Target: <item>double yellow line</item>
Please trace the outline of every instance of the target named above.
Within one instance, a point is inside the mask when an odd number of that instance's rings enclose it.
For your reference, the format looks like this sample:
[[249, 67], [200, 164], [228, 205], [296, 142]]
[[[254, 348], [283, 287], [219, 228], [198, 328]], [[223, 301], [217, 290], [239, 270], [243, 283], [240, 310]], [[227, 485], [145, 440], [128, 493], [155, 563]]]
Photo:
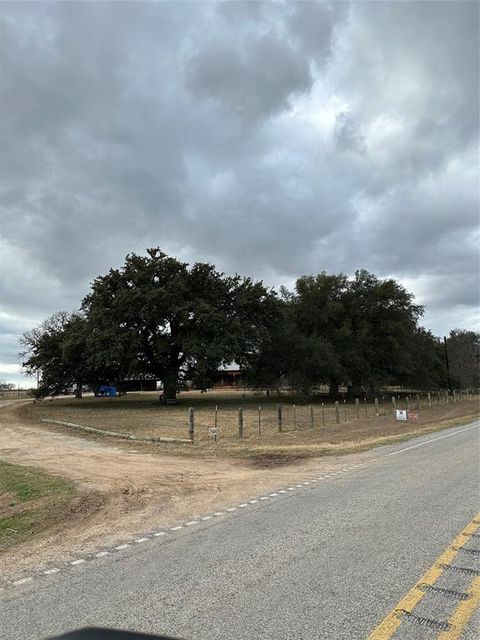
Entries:
[[[401, 613], [411, 613], [416, 605], [421, 601], [425, 594], [423, 587], [427, 585], [433, 585], [444, 571], [444, 565], [451, 564], [460, 549], [478, 529], [480, 525], [480, 512], [472, 520], [439, 557], [434, 564], [385, 618], [368, 637], [368, 640], [389, 640], [402, 622]], [[468, 598], [460, 602], [453, 612], [448, 620], [448, 630], [441, 632], [437, 640], [457, 640], [468, 622], [475, 609], [480, 603], [480, 575], [470, 583], [467, 593]]]

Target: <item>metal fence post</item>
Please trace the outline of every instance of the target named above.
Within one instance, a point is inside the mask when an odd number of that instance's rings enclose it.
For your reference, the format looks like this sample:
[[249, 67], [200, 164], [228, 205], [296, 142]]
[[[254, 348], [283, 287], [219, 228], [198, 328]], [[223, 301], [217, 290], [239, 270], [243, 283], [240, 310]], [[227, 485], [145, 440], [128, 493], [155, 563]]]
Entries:
[[259, 404], [258, 411], [258, 433], [259, 437], [262, 433], [261, 424], [261, 407]]
[[193, 443], [194, 439], [194, 408], [190, 406], [189, 411], [189, 428], [188, 430], [189, 434], [189, 438]]
[[322, 425], [325, 426], [325, 411], [324, 402], [321, 403], [322, 409]]
[[314, 427], [314, 413], [313, 406], [314, 405], [310, 404], [310, 428], [313, 429]]
[[376, 396], [374, 400], [375, 408], [375, 414], [378, 418], [379, 414], [379, 404], [378, 399]]
[[340, 419], [339, 402], [337, 401], [335, 401], [336, 422], [338, 424], [340, 423]]
[[282, 405], [278, 405], [277, 410], [277, 423], [278, 431], [280, 434], [283, 430], [282, 411]]
[[241, 406], [238, 410], [238, 435], [241, 440], [244, 436], [244, 430], [243, 413], [243, 409]]
[[356, 414], [357, 419], [361, 418], [360, 417], [360, 405], [359, 398], [355, 398]]

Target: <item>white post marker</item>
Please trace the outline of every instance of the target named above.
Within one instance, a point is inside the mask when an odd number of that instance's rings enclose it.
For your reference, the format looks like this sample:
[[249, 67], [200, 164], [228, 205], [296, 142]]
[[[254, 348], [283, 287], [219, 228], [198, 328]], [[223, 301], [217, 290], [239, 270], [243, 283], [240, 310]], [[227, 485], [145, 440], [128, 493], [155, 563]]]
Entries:
[[396, 409], [396, 420], [399, 421], [407, 421], [407, 410]]
[[217, 442], [218, 434], [218, 427], [210, 427], [208, 430], [208, 434], [211, 439], [213, 436], [214, 441]]

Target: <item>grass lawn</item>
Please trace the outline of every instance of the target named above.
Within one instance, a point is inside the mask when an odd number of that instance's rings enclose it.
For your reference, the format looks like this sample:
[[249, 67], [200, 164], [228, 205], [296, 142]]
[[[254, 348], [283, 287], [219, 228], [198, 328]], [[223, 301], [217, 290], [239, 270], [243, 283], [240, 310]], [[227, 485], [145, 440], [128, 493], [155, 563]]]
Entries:
[[[192, 453], [245, 456], [273, 453], [307, 455], [320, 455], [362, 449], [391, 440], [396, 440], [420, 433], [426, 433], [478, 417], [478, 398], [463, 399], [455, 402], [428, 405], [426, 397], [422, 397], [417, 422], [397, 422], [393, 417], [391, 398], [380, 399], [377, 415], [373, 404], [361, 403], [358, 409], [352, 400], [340, 404], [338, 419], [333, 403], [318, 399], [312, 406], [291, 396], [269, 399], [263, 395], [245, 394], [238, 392], [181, 393], [178, 405], [162, 406], [155, 393], [134, 393], [116, 398], [65, 398], [20, 406], [19, 411], [23, 418], [37, 424], [43, 418], [65, 421], [91, 427], [145, 436], [186, 438], [188, 434], [188, 407], [195, 406], [195, 445], [157, 445], [162, 451], [173, 453]], [[244, 438], [238, 438], [238, 409], [243, 406]], [[278, 433], [277, 408], [282, 403], [283, 433]], [[213, 441], [207, 431], [216, 424], [219, 431], [218, 443]], [[70, 429], [70, 433], [83, 436], [83, 432]], [[415, 399], [411, 399], [410, 407], [415, 411]], [[404, 398], [397, 406], [405, 407]], [[58, 431], [67, 428], [51, 426]]]
[[49, 475], [37, 469], [15, 465], [0, 461], [0, 550], [23, 540], [54, 523], [63, 519], [68, 512], [70, 503], [75, 493], [74, 487], [71, 483], [60, 478]]

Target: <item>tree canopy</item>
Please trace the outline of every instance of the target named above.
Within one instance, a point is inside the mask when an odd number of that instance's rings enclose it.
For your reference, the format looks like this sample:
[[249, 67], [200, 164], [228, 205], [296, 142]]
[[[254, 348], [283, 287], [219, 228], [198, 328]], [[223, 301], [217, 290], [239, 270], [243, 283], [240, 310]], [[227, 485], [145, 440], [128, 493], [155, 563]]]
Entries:
[[346, 384], [352, 393], [368, 393], [382, 386], [394, 384], [408, 384], [423, 388], [435, 388], [446, 385], [444, 364], [439, 340], [417, 324], [424, 309], [414, 303], [413, 295], [393, 279], [380, 280], [365, 270], [359, 270], [351, 280], [344, 274], [327, 274], [323, 272], [315, 276], [304, 276], [298, 279], [292, 292], [283, 289], [283, 325], [272, 334], [260, 353], [251, 359], [250, 374], [253, 383], [261, 387], [265, 380], [265, 372], [282, 377], [293, 387], [305, 392], [320, 384], [329, 384], [332, 395], [337, 395], [339, 383]]
[[452, 381], [454, 385], [467, 388], [478, 388], [480, 384], [480, 333], [467, 330], [455, 329], [450, 332], [447, 341], [447, 350]]
[[[334, 395], [340, 384], [347, 384], [352, 393], [369, 393], [382, 386], [394, 384], [412, 385], [418, 388], [435, 388], [447, 385], [443, 346], [438, 339], [418, 324], [424, 309], [415, 303], [413, 295], [394, 279], [380, 279], [365, 270], [357, 271], [352, 279], [341, 273], [300, 276], [292, 292], [282, 287], [279, 294], [248, 277], [224, 275], [209, 263], [188, 264], [165, 254], [158, 248], [152, 248], [143, 256], [129, 253], [123, 266], [95, 278], [79, 312], [56, 314], [22, 337], [24, 368], [28, 374], [40, 374], [39, 395], [54, 395], [74, 386], [80, 395], [83, 385], [109, 384], [127, 377], [147, 376], [163, 382], [165, 402], [175, 400], [178, 387], [189, 380], [201, 388], [209, 386], [212, 374], [222, 365], [238, 362], [249, 385], [271, 389], [284, 383], [307, 394], [318, 384], [328, 384]], [[450, 334], [451, 366], [458, 381], [477, 380], [472, 373], [478, 358], [478, 333], [455, 331]]]
[[91, 292], [85, 299], [82, 306], [90, 324], [92, 333], [91, 342], [96, 354], [96, 366], [100, 367], [114, 360], [120, 368], [128, 370], [136, 369], [150, 374], [163, 382], [165, 401], [174, 400], [179, 380], [207, 376], [209, 372], [257, 348], [263, 339], [271, 322], [274, 294], [261, 283], [236, 275], [231, 277], [219, 272], [210, 264], [196, 263], [191, 266], [165, 254], [158, 249], [149, 249], [146, 256], [128, 255], [122, 269], [112, 269], [107, 275], [96, 278], [92, 284]]
[[66, 312], [58, 312], [46, 320], [38, 327], [24, 334], [21, 341], [24, 350], [20, 355], [27, 358], [23, 364], [25, 372], [30, 375], [41, 374], [41, 380], [37, 392], [37, 396], [57, 395], [74, 386], [77, 390], [77, 394], [81, 395], [82, 383], [87, 382], [85, 357], [86, 334], [84, 318], [79, 314], [70, 314]]

